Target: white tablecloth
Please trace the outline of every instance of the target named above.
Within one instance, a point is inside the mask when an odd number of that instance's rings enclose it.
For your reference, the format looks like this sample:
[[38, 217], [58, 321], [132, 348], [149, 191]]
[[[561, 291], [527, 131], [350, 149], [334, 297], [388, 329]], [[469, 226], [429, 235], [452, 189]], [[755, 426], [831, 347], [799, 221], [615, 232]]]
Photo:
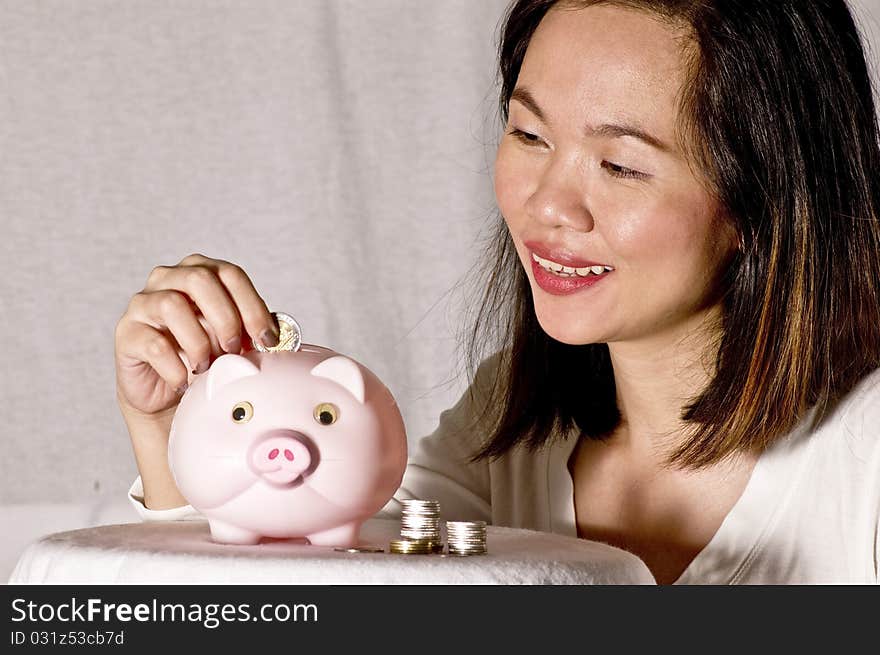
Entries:
[[401, 555], [388, 553], [388, 541], [399, 537], [400, 521], [372, 519], [363, 524], [361, 543], [385, 547], [385, 553], [347, 553], [294, 541], [273, 541], [253, 546], [220, 545], [211, 541], [206, 521], [150, 522], [103, 526], [53, 534], [34, 542], [22, 553], [9, 582], [23, 584], [348, 584], [654, 584], [654, 579], [644, 563], [632, 554], [600, 543], [535, 531], [488, 526], [488, 554], [464, 557], [445, 555]]

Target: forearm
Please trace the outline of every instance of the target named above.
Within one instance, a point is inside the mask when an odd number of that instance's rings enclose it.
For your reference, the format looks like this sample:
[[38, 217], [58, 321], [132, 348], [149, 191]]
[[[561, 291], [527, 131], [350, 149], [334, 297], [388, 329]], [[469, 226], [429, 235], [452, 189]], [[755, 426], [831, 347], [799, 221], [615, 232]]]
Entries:
[[119, 399], [120, 408], [129, 432], [138, 470], [140, 474], [144, 490], [144, 505], [149, 509], [160, 510], [183, 506], [189, 504], [179, 491], [172, 476], [167, 457], [168, 441], [174, 410], [155, 417], [145, 417]]

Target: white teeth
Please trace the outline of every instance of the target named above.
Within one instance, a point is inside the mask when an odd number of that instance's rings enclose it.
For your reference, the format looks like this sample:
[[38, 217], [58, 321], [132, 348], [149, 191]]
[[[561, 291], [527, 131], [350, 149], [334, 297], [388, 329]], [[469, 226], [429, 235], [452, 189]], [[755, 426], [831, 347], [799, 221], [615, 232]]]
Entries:
[[583, 277], [592, 274], [599, 275], [607, 271], [614, 271], [613, 267], [607, 266], [597, 265], [579, 268], [568, 267], [542, 258], [533, 253], [532, 257], [541, 267], [547, 270], [563, 276], [573, 276], [575, 275]]

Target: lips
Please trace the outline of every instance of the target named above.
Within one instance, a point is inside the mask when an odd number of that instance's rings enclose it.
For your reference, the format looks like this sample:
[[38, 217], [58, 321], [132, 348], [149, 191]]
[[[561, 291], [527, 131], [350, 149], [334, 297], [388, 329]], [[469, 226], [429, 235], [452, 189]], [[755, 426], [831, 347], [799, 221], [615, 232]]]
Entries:
[[537, 285], [544, 291], [552, 295], [561, 296], [592, 288], [599, 284], [613, 272], [606, 272], [599, 275], [595, 275], [562, 277], [547, 271], [531, 258], [533, 277]]
[[535, 241], [524, 241], [524, 245], [533, 253], [544, 259], [550, 260], [568, 267], [575, 268], [582, 268], [596, 265], [603, 266], [611, 266], [605, 262], [594, 261], [583, 259], [576, 256], [569, 250], [558, 246], [553, 246]]

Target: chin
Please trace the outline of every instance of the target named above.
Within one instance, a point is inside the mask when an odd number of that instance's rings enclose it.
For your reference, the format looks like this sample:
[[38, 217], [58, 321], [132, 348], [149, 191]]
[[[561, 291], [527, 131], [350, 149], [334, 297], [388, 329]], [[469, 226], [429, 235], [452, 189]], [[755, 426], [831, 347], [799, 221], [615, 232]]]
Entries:
[[576, 320], [570, 321], [556, 311], [552, 316], [537, 309], [536, 314], [539, 325], [548, 336], [557, 341], [569, 345], [584, 345], [594, 343], [603, 343], [607, 341], [607, 335], [598, 331], [586, 321], [582, 324]]

